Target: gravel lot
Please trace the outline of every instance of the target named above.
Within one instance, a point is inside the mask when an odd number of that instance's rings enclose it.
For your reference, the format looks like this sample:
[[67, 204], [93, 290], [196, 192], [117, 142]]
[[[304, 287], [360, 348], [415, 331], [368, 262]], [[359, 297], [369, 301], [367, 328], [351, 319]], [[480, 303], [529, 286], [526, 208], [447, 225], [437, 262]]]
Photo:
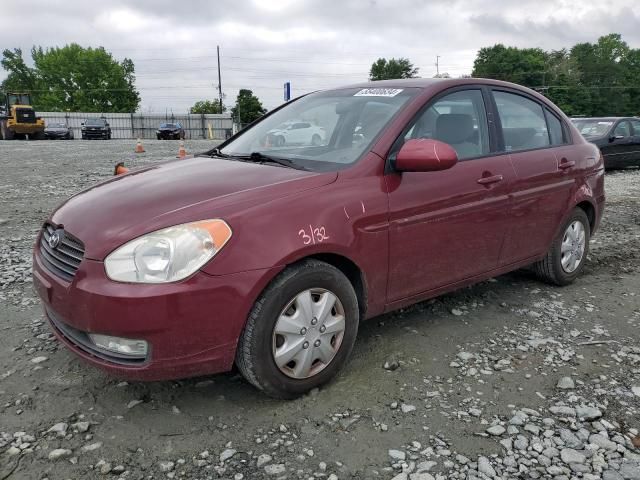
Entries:
[[[195, 479], [385, 479], [406, 480], [514, 478], [640, 480], [640, 170], [607, 174], [608, 205], [602, 227], [594, 239], [585, 274], [573, 285], [559, 289], [541, 283], [526, 272], [512, 273], [362, 324], [351, 362], [335, 382], [296, 401], [282, 402], [266, 398], [233, 373], [178, 382], [126, 383], [109, 377], [79, 361], [54, 341], [30, 286], [31, 247], [43, 219], [66, 197], [111, 175], [115, 163], [124, 159], [132, 167], [176, 155], [178, 142], [145, 141], [146, 154], [133, 156], [134, 141], [54, 142], [0, 142], [0, 479], [182, 478]], [[188, 152], [205, 150], [211, 142], [186, 141]]]

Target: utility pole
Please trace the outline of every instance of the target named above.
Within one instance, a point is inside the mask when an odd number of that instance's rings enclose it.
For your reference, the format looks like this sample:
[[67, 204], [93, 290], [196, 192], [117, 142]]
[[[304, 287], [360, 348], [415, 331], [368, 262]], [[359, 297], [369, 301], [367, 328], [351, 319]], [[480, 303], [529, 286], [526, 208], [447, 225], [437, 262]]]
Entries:
[[437, 70], [437, 75], [439, 78], [439, 60], [440, 56], [438, 54], [436, 57], [436, 61], [435, 65]]
[[221, 80], [220, 54], [220, 49], [218, 45], [217, 48], [217, 54], [218, 76], [218, 91], [219, 95], [220, 113], [222, 113], [223, 107], [223, 98]]

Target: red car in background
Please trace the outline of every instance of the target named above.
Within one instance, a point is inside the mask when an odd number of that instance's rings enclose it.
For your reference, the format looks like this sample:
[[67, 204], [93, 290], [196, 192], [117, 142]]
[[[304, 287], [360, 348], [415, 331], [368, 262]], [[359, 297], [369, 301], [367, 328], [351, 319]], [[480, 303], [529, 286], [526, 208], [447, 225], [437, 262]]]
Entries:
[[[169, 161], [116, 177], [70, 198], [47, 219], [35, 245], [33, 276], [47, 316], [57, 337], [81, 358], [115, 375], [140, 380], [170, 379], [228, 371], [235, 363], [247, 380], [271, 396], [294, 397], [330, 380], [351, 354], [360, 321], [531, 264], [543, 279], [560, 286], [572, 282], [583, 270], [592, 233], [597, 229], [604, 206], [604, 168], [598, 148], [586, 142], [565, 115], [543, 96], [515, 84], [483, 79], [411, 79], [368, 83], [306, 95], [275, 110], [213, 150], [190, 159]], [[313, 123], [327, 132], [324, 141], [292, 145], [270, 142], [270, 132], [290, 121]]]

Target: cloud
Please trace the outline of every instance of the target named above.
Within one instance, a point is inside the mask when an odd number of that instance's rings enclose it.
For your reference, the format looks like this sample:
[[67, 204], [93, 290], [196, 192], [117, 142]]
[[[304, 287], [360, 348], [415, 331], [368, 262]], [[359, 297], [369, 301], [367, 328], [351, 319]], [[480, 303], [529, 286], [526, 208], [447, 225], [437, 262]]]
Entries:
[[137, 85], [142, 95], [142, 109], [184, 111], [198, 99], [217, 98], [216, 44], [221, 46], [222, 81], [226, 104], [232, 106], [239, 88], [251, 88], [269, 109], [282, 102], [282, 84], [291, 80], [293, 95], [366, 80], [371, 63], [379, 57], [407, 57], [419, 68], [422, 76], [434, 76], [436, 56], [440, 56], [440, 70], [455, 76], [470, 73], [477, 49], [500, 42], [521, 47], [564, 48], [583, 41], [596, 41], [598, 36], [613, 32], [621, 33], [630, 46], [640, 47], [640, 18], [636, 12], [636, 0], [618, 0], [613, 4], [589, 4], [576, 0], [364, 0], [215, 0], [194, 0], [179, 2], [172, 0], [114, 0], [96, 7], [94, 3], [77, 0], [11, 0], [3, 3], [3, 27], [0, 31], [0, 45], [6, 48], [20, 47], [27, 53], [35, 42], [45, 47], [75, 42], [85, 46], [103, 46], [117, 58], [130, 57], [136, 65]]

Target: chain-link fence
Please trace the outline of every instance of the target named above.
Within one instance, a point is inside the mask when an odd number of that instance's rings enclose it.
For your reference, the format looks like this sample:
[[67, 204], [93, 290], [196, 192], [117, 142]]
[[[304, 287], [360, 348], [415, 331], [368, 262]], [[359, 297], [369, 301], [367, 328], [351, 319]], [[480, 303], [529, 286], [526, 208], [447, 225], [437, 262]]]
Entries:
[[63, 123], [73, 129], [75, 139], [81, 138], [81, 124], [89, 118], [103, 118], [109, 123], [113, 139], [133, 139], [138, 138], [149, 139], [156, 138], [156, 131], [161, 123], [180, 123], [184, 130], [186, 139], [225, 139], [232, 135], [233, 123], [230, 115], [222, 114], [173, 114], [169, 115], [136, 113], [111, 113], [102, 115], [94, 113], [66, 112], [37, 112], [38, 116], [42, 117], [47, 125], [53, 123]]

